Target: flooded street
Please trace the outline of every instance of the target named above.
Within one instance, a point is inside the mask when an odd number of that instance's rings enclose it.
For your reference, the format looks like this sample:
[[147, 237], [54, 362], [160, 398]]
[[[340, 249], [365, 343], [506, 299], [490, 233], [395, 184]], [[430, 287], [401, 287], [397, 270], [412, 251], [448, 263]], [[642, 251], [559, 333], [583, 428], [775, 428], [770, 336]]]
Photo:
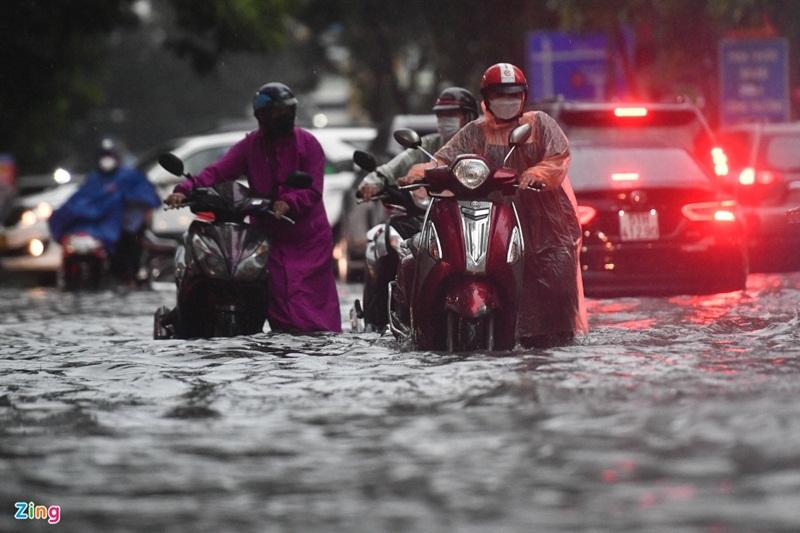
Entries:
[[[310, 531], [565, 531], [731, 532], [800, 530], [800, 275], [750, 275], [747, 292], [697, 297], [589, 300], [590, 336], [573, 345], [551, 350], [457, 356], [399, 350], [391, 339], [374, 334], [306, 337], [271, 335], [204, 341], [152, 341], [152, 311], [175, 300], [173, 291], [66, 295], [52, 288], [0, 288], [0, 531], [79, 531], [83, 532]], [[60, 524], [14, 520], [14, 503], [21, 500], [62, 507]], [[356, 296], [359, 286], [341, 286], [343, 313]]]

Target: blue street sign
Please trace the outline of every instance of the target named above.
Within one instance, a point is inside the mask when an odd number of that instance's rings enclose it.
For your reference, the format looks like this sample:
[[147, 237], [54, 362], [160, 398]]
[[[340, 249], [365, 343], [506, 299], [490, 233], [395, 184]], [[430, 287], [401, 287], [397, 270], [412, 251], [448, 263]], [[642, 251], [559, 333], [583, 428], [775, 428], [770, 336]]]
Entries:
[[789, 122], [791, 114], [789, 96], [789, 48], [785, 38], [748, 38], [746, 39], [723, 39], [720, 44], [720, 120], [723, 127], [748, 122]]
[[615, 68], [618, 74], [613, 83], [609, 83], [610, 71], [610, 57], [607, 36], [601, 33], [579, 34], [556, 32], [532, 32], [527, 35], [526, 46], [526, 73], [529, 79], [532, 100], [542, 100], [560, 97], [569, 100], [606, 100], [610, 98], [609, 90], [619, 93], [625, 93], [624, 81], [619, 68]]

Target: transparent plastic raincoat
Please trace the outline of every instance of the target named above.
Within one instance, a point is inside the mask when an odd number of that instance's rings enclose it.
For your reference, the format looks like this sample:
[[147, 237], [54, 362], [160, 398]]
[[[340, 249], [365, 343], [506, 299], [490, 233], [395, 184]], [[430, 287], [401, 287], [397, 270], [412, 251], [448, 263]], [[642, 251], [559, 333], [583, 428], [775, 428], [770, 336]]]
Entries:
[[576, 212], [577, 206], [574, 193], [567, 175], [569, 159], [569, 143], [563, 131], [549, 115], [536, 111], [523, 114], [518, 121], [500, 123], [489, 113], [465, 126], [434, 155], [441, 161], [450, 164], [459, 154], [474, 153], [485, 156], [494, 167], [500, 167], [509, 148], [508, 139], [510, 131], [520, 124], [529, 123], [532, 128], [531, 136], [525, 145], [515, 150], [507, 164], [519, 173], [531, 176], [547, 185], [543, 191], [519, 190], [515, 199], [521, 219], [525, 244], [523, 291], [520, 307], [518, 325], [520, 338], [543, 338], [573, 333], [586, 333], [588, 329], [579, 258], [581, 231]]

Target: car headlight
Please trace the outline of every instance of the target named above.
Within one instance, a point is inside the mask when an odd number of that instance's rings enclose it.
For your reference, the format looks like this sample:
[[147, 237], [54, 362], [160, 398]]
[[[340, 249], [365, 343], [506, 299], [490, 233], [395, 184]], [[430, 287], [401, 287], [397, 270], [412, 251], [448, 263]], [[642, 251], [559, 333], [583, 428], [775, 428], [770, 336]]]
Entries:
[[475, 189], [484, 183], [489, 176], [490, 170], [486, 163], [479, 159], [464, 159], [456, 163], [453, 169], [453, 173], [460, 182], [469, 189]]
[[21, 227], [25, 227], [33, 225], [37, 222], [37, 217], [33, 209], [26, 209], [22, 214], [20, 218], [20, 222], [19, 223]]
[[19, 223], [20, 227], [27, 227], [41, 221], [43, 222], [48, 220], [52, 214], [53, 210], [51, 204], [45, 202], [41, 202], [35, 207], [22, 212]]
[[47, 202], [40, 202], [34, 210], [34, 212], [38, 220], [45, 221], [49, 219], [53, 212], [52, 205]]

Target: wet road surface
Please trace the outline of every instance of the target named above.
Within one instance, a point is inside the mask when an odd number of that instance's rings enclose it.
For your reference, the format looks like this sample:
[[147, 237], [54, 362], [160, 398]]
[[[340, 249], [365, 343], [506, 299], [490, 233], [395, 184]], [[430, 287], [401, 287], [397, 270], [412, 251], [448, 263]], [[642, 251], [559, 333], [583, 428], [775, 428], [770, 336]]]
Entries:
[[[747, 292], [697, 297], [590, 300], [591, 335], [576, 344], [551, 350], [457, 356], [399, 350], [391, 340], [374, 334], [302, 337], [264, 334], [247, 338], [186, 341], [150, 341], [153, 309], [174, 299], [174, 292], [63, 294], [54, 289], [0, 288], [0, 531], [79, 531], [83, 532], [306, 531], [632, 531], [669, 532], [800, 531], [800, 319], [800, 275], [750, 275]], [[13, 520], [15, 501], [61, 506], [61, 523]], [[344, 310], [355, 296], [357, 286], [341, 287]]]

